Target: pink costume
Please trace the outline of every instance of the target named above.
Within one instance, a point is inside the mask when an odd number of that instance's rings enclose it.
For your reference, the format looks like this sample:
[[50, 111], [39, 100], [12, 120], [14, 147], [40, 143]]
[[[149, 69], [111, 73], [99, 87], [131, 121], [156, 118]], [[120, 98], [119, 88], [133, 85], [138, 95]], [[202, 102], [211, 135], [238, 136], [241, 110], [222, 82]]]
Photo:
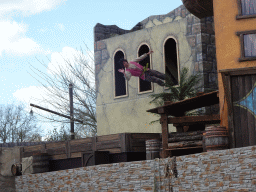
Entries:
[[146, 58], [147, 56], [146, 52], [145, 54], [144, 54], [138, 58], [134, 60], [129, 63], [129, 67], [125, 69], [125, 74], [124, 72], [125, 78], [125, 79], [129, 81], [132, 75], [133, 76], [139, 77], [143, 80], [145, 80], [145, 75], [144, 73], [141, 77], [141, 75], [143, 71], [143, 66], [138, 63], [136, 63]]

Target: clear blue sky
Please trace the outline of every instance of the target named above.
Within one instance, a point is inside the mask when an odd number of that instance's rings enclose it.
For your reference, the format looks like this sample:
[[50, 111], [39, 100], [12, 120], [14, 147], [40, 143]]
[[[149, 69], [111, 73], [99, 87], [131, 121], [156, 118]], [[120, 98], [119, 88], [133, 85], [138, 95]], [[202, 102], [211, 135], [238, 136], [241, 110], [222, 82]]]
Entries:
[[109, 1], [101, 0], [0, 0], [0, 80], [0, 104], [4, 104], [22, 101], [28, 106], [32, 99], [43, 94], [36, 91], [36, 87], [40, 85], [34, 78], [30, 76], [31, 70], [29, 67], [31, 65], [41, 69], [41, 66], [36, 59], [36, 57], [48, 64], [47, 57], [54, 63], [53, 60], [57, 60], [56, 53], [65, 53], [69, 50], [78, 49], [85, 43], [93, 52], [93, 27], [98, 23], [106, 25], [116, 25], [124, 29], [131, 29], [139, 22], [152, 15], [159, 15], [168, 13], [182, 4], [181, 0], [165, 0], [151, 1], [145, 0], [107, 0]]

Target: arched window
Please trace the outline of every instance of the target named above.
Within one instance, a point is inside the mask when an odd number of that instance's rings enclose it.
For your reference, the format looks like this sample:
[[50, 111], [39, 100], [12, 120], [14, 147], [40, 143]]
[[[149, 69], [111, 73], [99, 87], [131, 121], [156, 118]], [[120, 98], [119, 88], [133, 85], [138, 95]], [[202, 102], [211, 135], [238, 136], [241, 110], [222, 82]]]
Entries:
[[164, 47], [165, 65], [165, 74], [169, 76], [173, 81], [174, 84], [177, 85], [178, 85], [178, 79], [179, 81], [178, 74], [178, 67], [177, 50], [177, 46], [176, 41], [172, 38], [168, 38], [165, 42]]
[[[139, 77], [139, 93], [149, 91], [153, 90], [152, 89], [152, 84], [153, 83], [142, 80]], [[144, 54], [149, 52], [149, 47], [147, 45], [143, 44], [139, 49], [138, 54], [138, 56], [140, 56]], [[145, 66], [148, 62], [148, 68], [151, 68], [150, 57], [149, 55], [148, 57], [147, 57], [143, 60], [138, 63], [143, 66]]]
[[126, 96], [127, 94], [127, 90], [126, 81], [123, 74], [117, 71], [120, 69], [124, 68], [123, 64], [119, 61], [124, 58], [124, 53], [120, 50], [116, 52], [114, 56], [114, 72], [115, 90], [115, 97]]

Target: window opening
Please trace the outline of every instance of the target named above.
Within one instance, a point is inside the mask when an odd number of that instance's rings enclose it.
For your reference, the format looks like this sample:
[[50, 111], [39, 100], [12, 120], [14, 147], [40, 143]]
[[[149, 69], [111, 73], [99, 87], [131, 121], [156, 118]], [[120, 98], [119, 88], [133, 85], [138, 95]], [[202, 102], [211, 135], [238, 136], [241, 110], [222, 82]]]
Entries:
[[117, 51], [114, 57], [114, 66], [115, 82], [115, 97], [123, 96], [126, 95], [127, 91], [126, 88], [126, 81], [123, 74], [117, 71], [120, 69], [124, 68], [123, 64], [119, 61], [124, 58], [124, 53], [121, 51]]
[[238, 12], [239, 12], [237, 16], [235, 17], [238, 19], [244, 19], [255, 18], [256, 16], [256, 0], [237, 0], [238, 4]]
[[[152, 90], [152, 84], [153, 83], [149, 82], [142, 80], [139, 78], [139, 92], [144, 92]], [[145, 44], [141, 46], [138, 52], [139, 57], [140, 56], [144, 54], [149, 52], [149, 47]], [[150, 57], [149, 55], [148, 57], [147, 57], [138, 63], [143, 66], [145, 67], [148, 62], [148, 68], [151, 68]]]
[[256, 34], [247, 34], [249, 35], [244, 35], [244, 45], [245, 53], [245, 57], [256, 57]]
[[239, 32], [235, 33], [240, 37], [241, 54], [241, 58], [240, 56], [239, 61], [245, 61], [252, 60], [256, 60], [256, 30], [251, 30], [253, 31], [247, 31]]
[[164, 47], [165, 61], [165, 74], [169, 76], [173, 81], [174, 85], [178, 85], [178, 70], [177, 53], [177, 47], [176, 42], [173, 38], [169, 38], [165, 43]]
[[241, 7], [242, 15], [251, 15], [256, 14], [256, 0], [241, 0]]

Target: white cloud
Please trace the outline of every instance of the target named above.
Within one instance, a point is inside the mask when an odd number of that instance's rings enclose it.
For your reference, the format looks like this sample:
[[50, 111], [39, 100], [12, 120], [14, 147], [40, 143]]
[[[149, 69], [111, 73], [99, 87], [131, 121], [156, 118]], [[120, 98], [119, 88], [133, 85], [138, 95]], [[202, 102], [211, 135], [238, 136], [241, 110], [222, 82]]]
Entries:
[[1, 0], [0, 3], [0, 18], [2, 17], [11, 16], [19, 14], [23, 14], [21, 15], [26, 16], [37, 14], [42, 12], [51, 10], [55, 8], [59, 5], [66, 1], [67, 0]]
[[0, 21], [0, 32], [0, 40], [1, 44], [0, 45], [0, 57], [4, 51], [8, 54], [16, 55], [18, 56], [29, 55], [37, 53], [47, 53], [34, 41], [26, 36], [26, 33], [28, 29], [28, 26], [22, 23], [18, 23], [14, 21], [10, 22], [11, 21]]
[[22, 88], [13, 93], [13, 96], [19, 101], [26, 103], [32, 103], [36, 104], [37, 103], [43, 99], [44, 94], [42, 90], [42, 87], [36, 86], [29, 86], [31, 87]]

